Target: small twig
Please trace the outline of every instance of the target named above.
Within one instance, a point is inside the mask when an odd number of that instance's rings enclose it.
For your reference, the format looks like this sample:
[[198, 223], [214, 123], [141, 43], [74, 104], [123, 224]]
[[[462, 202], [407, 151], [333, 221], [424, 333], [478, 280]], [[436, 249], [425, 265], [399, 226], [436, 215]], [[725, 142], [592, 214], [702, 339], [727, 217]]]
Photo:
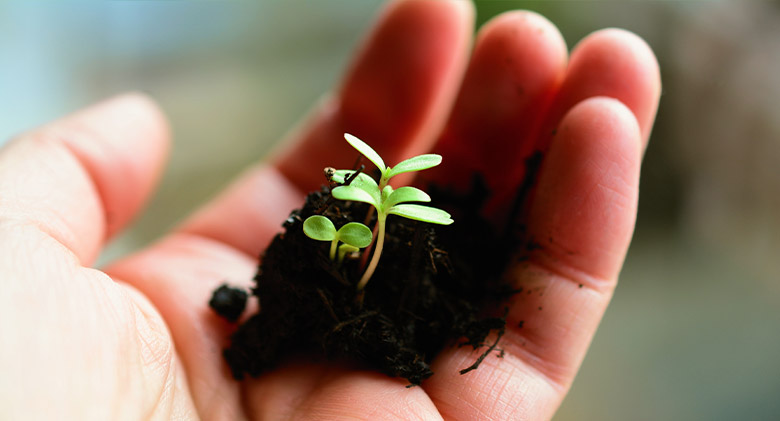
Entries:
[[365, 170], [365, 165], [360, 165], [360, 167], [348, 176], [343, 184], [344, 185], [350, 185], [353, 180], [362, 172]]
[[[496, 339], [490, 347], [470, 366], [458, 372], [462, 375], [467, 373], [478, 368], [486, 357], [492, 352], [494, 351], [498, 343], [504, 334], [506, 330], [506, 320], [509, 311], [509, 307], [504, 307], [504, 314], [501, 319], [502, 319], [504, 323], [498, 331]], [[504, 350], [500, 350], [499, 357], [503, 358], [504, 354]]]
[[[495, 349], [499, 341], [505, 332], [505, 328], [501, 328], [498, 332], [495, 340], [491, 346], [470, 366], [458, 372], [462, 375], [467, 373], [478, 368], [486, 357]], [[503, 355], [503, 349], [500, 354]]]

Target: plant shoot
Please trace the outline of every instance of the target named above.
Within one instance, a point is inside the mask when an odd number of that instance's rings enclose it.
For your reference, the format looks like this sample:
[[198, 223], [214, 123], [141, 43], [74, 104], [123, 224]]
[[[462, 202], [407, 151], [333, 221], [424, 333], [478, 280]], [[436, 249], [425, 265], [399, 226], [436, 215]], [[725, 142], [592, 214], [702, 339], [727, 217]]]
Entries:
[[[384, 243], [386, 220], [389, 215], [396, 215], [410, 219], [447, 226], [452, 223], [451, 215], [443, 210], [428, 206], [404, 203], [411, 202], [431, 202], [430, 196], [419, 189], [408, 185], [394, 190], [388, 183], [393, 176], [403, 173], [423, 170], [439, 165], [442, 160], [441, 156], [433, 154], [420, 155], [403, 161], [393, 167], [387, 167], [381, 157], [368, 145], [353, 135], [345, 134], [345, 140], [364, 156], [377, 166], [381, 173], [379, 184], [366, 173], [359, 173], [349, 185], [342, 185], [334, 188], [331, 193], [335, 199], [363, 202], [372, 205], [377, 211], [377, 227], [376, 248], [367, 268], [357, 285], [359, 291], [363, 289], [375, 271], [381, 255]], [[352, 170], [338, 170], [333, 173], [332, 180], [343, 184]]]
[[[354, 252], [371, 244], [373, 235], [370, 229], [366, 226], [360, 223], [352, 222], [346, 224], [337, 230], [332, 222], [326, 217], [319, 215], [315, 215], [308, 218], [304, 221], [303, 230], [306, 235], [315, 240], [331, 242], [329, 256], [331, 260], [336, 260], [337, 248], [339, 251], [339, 264], [343, 259], [345, 254], [349, 252]], [[339, 248], [337, 247], [339, 242], [345, 243]]]

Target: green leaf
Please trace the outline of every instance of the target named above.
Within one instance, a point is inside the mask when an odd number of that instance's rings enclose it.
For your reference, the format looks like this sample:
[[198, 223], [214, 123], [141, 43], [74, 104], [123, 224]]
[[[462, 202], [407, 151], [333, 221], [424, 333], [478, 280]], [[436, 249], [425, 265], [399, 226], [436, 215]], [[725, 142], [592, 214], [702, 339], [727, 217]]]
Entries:
[[340, 186], [333, 189], [331, 193], [334, 198], [341, 200], [347, 200], [368, 203], [377, 207], [379, 202], [375, 196], [364, 190], [354, 186], [350, 185], [348, 186]]
[[450, 214], [442, 210], [435, 208], [426, 206], [409, 204], [403, 204], [394, 206], [389, 210], [389, 214], [392, 214], [415, 220], [444, 225], [448, 225], [454, 222], [451, 218]]
[[348, 244], [341, 244], [338, 248], [338, 262], [340, 265], [343, 261], [346, 254], [356, 252], [360, 250], [356, 247], [352, 246]]
[[336, 170], [330, 179], [334, 182], [341, 184], [343, 184], [348, 175], [354, 172], [354, 170]]
[[342, 256], [347, 253], [355, 252], [359, 251], [359, 248], [345, 243], [346, 244], [341, 244], [338, 249], [339, 251], [339, 255]]
[[[336, 170], [333, 175], [332, 180], [340, 184], [345, 183], [347, 179], [353, 175], [357, 170], [351, 170], [343, 169], [341, 170]], [[360, 172], [357, 177], [354, 178], [350, 185], [354, 185], [359, 182], [364, 184], [371, 185], [378, 189], [378, 185], [376, 181], [369, 175], [364, 172]]]
[[344, 243], [360, 248], [364, 248], [371, 244], [373, 236], [372, 231], [366, 226], [360, 223], [354, 222], [350, 222], [340, 228], [337, 233], [337, 238]]
[[425, 154], [410, 158], [399, 163], [395, 166], [389, 169], [387, 178], [389, 178], [402, 173], [425, 170], [437, 166], [442, 162], [442, 156], [435, 154]]
[[388, 185], [386, 185], [383, 189], [381, 193], [381, 202], [384, 204], [388, 198], [393, 192], [393, 190], [392, 186]]
[[403, 202], [430, 202], [431, 198], [423, 191], [414, 187], [404, 186], [406, 187], [401, 187], [392, 192], [382, 205], [386, 208], [389, 208]]
[[[378, 186], [375, 180], [367, 174], [361, 172], [352, 181], [349, 185], [360, 188], [373, 196], [378, 204], [381, 200]], [[356, 171], [352, 170], [337, 170], [332, 178], [335, 181], [339, 183], [344, 183], [348, 177]]]
[[326, 217], [319, 215], [315, 215], [308, 218], [304, 221], [303, 230], [306, 235], [314, 240], [325, 241], [331, 241], [336, 237], [337, 232], [333, 223]]
[[373, 150], [370, 146], [361, 140], [351, 134], [345, 133], [344, 136], [347, 141], [351, 145], [363, 155], [372, 162], [384, 173], [387, 169], [382, 159], [377, 152]]
[[[364, 173], [359, 173], [351, 182], [349, 186], [357, 188], [366, 192], [373, 198], [373, 202], [367, 202], [370, 203], [381, 203], [381, 195], [376, 181], [370, 176]], [[346, 174], [355, 173], [351, 170], [337, 170], [336, 172], [338, 177], [340, 178], [344, 176], [343, 180], [346, 180]], [[335, 175], [333, 179], [337, 178]], [[347, 200], [353, 200], [352, 198]]]

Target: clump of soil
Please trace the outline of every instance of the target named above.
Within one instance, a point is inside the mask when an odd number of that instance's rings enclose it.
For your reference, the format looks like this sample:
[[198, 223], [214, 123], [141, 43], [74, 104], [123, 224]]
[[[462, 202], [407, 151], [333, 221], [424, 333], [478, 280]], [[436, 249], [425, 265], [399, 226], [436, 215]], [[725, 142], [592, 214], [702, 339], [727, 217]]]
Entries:
[[223, 283], [218, 289], [213, 292], [212, 297], [209, 302], [209, 306], [220, 315], [231, 322], [236, 322], [244, 311], [248, 296], [247, 292], [236, 288], [232, 288]]
[[[247, 375], [257, 376], [275, 367], [283, 359], [301, 354], [353, 361], [392, 376], [403, 377], [415, 386], [433, 374], [429, 364], [444, 347], [456, 342], [461, 346], [483, 347], [484, 353], [460, 373], [476, 368], [485, 357], [495, 350], [498, 340], [485, 344], [491, 331], [503, 335], [506, 315], [500, 303], [510, 293], [496, 281], [510, 249], [478, 213], [488, 194], [482, 183], [475, 182], [470, 195], [459, 197], [433, 188], [429, 188], [435, 206], [451, 211], [456, 222], [450, 226], [436, 226], [394, 216], [388, 218], [384, 250], [376, 272], [361, 295], [355, 286], [362, 273], [360, 259], [348, 260], [339, 268], [328, 257], [328, 243], [311, 240], [302, 232], [303, 220], [318, 213], [327, 217], [338, 227], [353, 221], [366, 222], [370, 207], [364, 203], [338, 201], [331, 197], [327, 186], [308, 195], [302, 208], [294, 211], [283, 225], [285, 231], [275, 237], [263, 255], [252, 293], [259, 299], [260, 311], [238, 327], [224, 356], [237, 380]], [[235, 306], [223, 300], [231, 290], [220, 289], [215, 310], [235, 320]], [[498, 314], [484, 315], [483, 308], [499, 308]], [[232, 309], [232, 314], [220, 309]]]

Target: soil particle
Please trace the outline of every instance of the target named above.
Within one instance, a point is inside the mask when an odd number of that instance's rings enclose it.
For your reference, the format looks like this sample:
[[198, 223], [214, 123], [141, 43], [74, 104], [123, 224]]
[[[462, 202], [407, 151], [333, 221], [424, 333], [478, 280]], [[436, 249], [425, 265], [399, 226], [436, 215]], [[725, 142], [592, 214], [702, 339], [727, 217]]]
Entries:
[[230, 287], [225, 283], [213, 292], [209, 305], [216, 313], [231, 322], [236, 322], [244, 310], [247, 301], [248, 295], [244, 290]]

